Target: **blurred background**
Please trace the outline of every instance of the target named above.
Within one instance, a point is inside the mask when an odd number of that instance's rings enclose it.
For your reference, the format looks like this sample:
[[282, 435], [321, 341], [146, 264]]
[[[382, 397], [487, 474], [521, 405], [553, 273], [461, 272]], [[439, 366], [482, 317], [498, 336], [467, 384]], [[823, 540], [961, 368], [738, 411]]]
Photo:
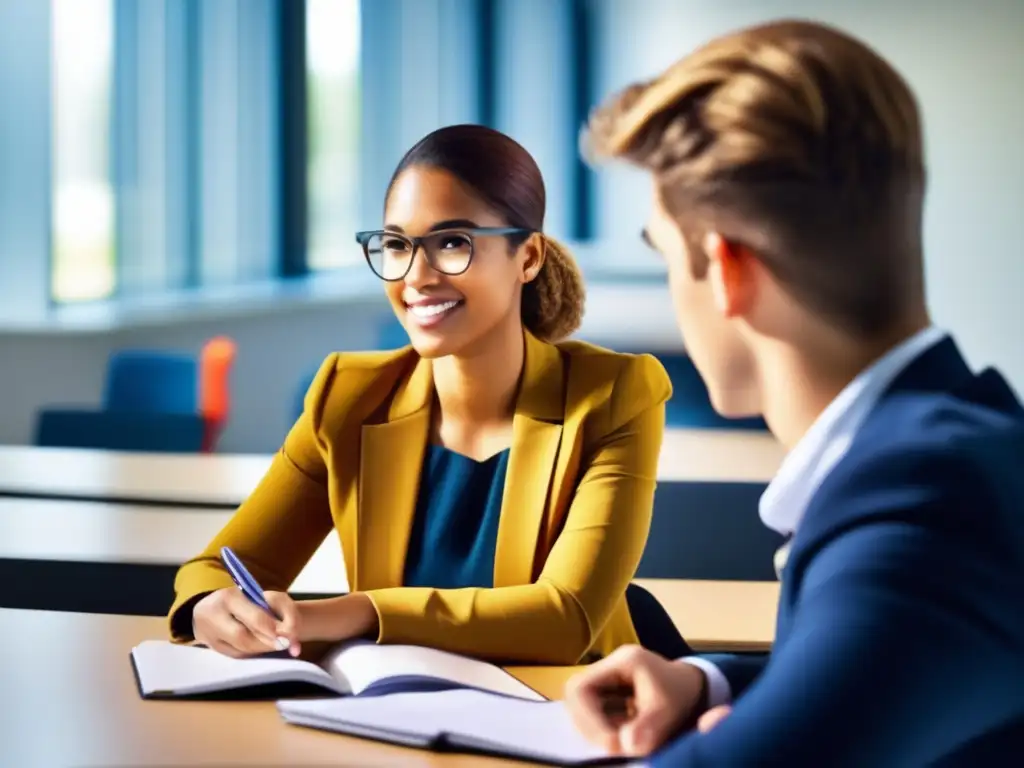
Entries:
[[591, 170], [578, 159], [577, 134], [589, 110], [608, 92], [656, 72], [715, 33], [784, 15], [833, 21], [877, 47], [908, 77], [923, 107], [928, 146], [927, 279], [936, 321], [955, 330], [972, 365], [999, 365], [1019, 390], [1024, 389], [1024, 271], [1019, 224], [1024, 213], [1023, 1], [859, 0], [367, 0], [0, 0], [0, 443], [45, 442], [39, 414], [62, 403], [98, 408], [111, 393], [114, 359], [123, 350], [167, 352], [201, 360], [215, 338], [230, 346], [226, 390], [230, 403], [215, 449], [227, 452], [270, 452], [280, 445], [309, 375], [329, 351], [394, 346], [403, 342], [352, 234], [380, 224], [385, 184], [400, 156], [422, 135], [446, 123], [479, 122], [498, 128], [521, 142], [538, 160], [548, 185], [548, 232], [572, 244], [588, 279], [589, 301], [582, 337], [623, 350], [656, 352], [667, 363], [677, 384], [670, 415], [674, 424], [730, 427], [715, 420], [678, 338], [660, 264], [639, 241], [649, 194], [643, 176], [622, 167]]

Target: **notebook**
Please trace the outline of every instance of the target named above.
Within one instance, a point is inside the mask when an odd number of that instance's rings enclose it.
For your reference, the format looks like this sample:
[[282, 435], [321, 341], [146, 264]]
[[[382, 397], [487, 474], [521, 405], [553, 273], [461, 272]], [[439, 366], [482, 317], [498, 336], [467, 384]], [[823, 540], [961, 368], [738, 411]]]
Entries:
[[161, 640], [147, 640], [132, 648], [131, 659], [142, 698], [192, 698], [275, 699], [304, 696], [370, 696], [407, 691], [441, 691], [456, 688], [480, 689], [536, 702], [545, 698], [501, 668], [489, 663], [434, 649], [407, 645], [381, 645], [363, 640], [344, 643], [332, 648], [316, 663], [292, 658], [282, 653], [239, 659], [234, 659], [202, 646], [176, 644]]
[[277, 702], [278, 711], [287, 723], [416, 748], [511, 758], [555, 765], [574, 766], [625, 763], [627, 759], [612, 757], [579, 734], [562, 702], [518, 699], [477, 690], [462, 689], [430, 693], [399, 693], [379, 698], [316, 699]]

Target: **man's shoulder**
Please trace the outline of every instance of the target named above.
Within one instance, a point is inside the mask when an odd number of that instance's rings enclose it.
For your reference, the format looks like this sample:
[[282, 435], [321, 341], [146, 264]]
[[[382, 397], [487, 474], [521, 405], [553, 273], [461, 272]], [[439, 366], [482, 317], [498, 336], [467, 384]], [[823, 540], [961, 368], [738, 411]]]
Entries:
[[863, 424], [842, 464], [847, 472], [857, 475], [858, 481], [871, 482], [872, 473], [856, 472], [857, 465], [867, 464], [892, 466], [893, 470], [882, 474], [882, 478], [891, 478], [903, 471], [915, 476], [925, 474], [941, 485], [957, 479], [931, 471], [935, 469], [959, 467], [982, 476], [994, 473], [1000, 476], [1016, 463], [1024, 444], [1024, 410], [1017, 401], [1004, 400], [996, 404], [987, 400], [972, 399], [956, 393], [908, 392], [884, 399]]
[[1020, 456], [1024, 455], [1024, 416], [1019, 408], [998, 407], [952, 395], [911, 393], [884, 401], [863, 424], [848, 451], [819, 488], [809, 508], [806, 522], [820, 533], [889, 519], [955, 531], [962, 527], [978, 535], [998, 535], [1009, 527], [1019, 530], [1024, 522], [1018, 511], [1024, 507], [1024, 472], [1020, 471]]
[[967, 385], [959, 389], [946, 391], [899, 390], [884, 396], [868, 417], [858, 432], [854, 448], [874, 451], [880, 448], [900, 449], [906, 444], [925, 444], [948, 445], [968, 451], [977, 446], [977, 441], [998, 438], [1019, 438], [1024, 427], [1024, 407], [1002, 377], [994, 371], [989, 370], [980, 375], [972, 377]]

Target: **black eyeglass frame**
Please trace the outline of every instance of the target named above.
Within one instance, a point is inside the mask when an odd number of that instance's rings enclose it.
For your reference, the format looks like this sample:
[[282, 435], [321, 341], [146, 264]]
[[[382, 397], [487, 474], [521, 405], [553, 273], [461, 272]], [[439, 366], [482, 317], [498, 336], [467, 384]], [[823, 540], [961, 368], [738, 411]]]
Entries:
[[[396, 282], [404, 279], [411, 269], [417, 252], [422, 250], [427, 263], [434, 271], [447, 276], [457, 276], [465, 273], [471, 265], [475, 254], [475, 236], [528, 236], [538, 231], [529, 228], [511, 227], [454, 227], [431, 232], [422, 236], [416, 237], [389, 230], [358, 231], [355, 235], [355, 240], [362, 248], [364, 257], [371, 271], [379, 278], [387, 282]], [[400, 276], [387, 278], [379, 274], [373, 265], [368, 247], [370, 241], [373, 237], [385, 235], [401, 239], [409, 243], [412, 249], [405, 271]], [[438, 268], [432, 261], [424, 241], [440, 236], [457, 234], [469, 236], [470, 252], [465, 267], [457, 272], [447, 272]]]

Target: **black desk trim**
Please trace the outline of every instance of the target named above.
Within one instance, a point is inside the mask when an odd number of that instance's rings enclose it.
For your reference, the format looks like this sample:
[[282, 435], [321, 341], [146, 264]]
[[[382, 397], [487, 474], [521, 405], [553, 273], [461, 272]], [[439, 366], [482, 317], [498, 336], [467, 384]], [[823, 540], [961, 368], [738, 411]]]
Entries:
[[109, 496], [71, 493], [32, 491], [14, 491], [0, 488], [0, 498], [14, 498], [38, 500], [96, 503], [186, 509], [200, 509], [220, 511], [235, 511], [242, 502], [232, 503], [219, 501], [188, 499], [173, 499], [127, 496]]

